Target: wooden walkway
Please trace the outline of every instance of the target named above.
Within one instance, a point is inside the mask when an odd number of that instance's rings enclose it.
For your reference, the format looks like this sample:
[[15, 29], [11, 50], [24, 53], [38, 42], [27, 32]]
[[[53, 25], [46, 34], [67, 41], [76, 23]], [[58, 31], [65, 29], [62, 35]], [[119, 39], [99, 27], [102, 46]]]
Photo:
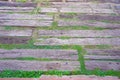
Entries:
[[[83, 69], [80, 67], [84, 64], [86, 69], [91, 70], [98, 69], [98, 68], [102, 70], [114, 70], [119, 71], [120, 69], [120, 1], [118, 0], [95, 0], [97, 1], [91, 0], [66, 0], [63, 2], [60, 0], [56, 1], [52, 0], [47, 4], [44, 2], [38, 7], [35, 3], [29, 2], [28, 3], [10, 2], [0, 1], [0, 49], [0, 71], [8, 69], [12, 70], [16, 70], [35, 71], [41, 70], [45, 71], [54, 70], [73, 71]], [[31, 46], [29, 42], [29, 41], [33, 40], [32, 46], [39, 47], [44, 46], [45, 48], [28, 48], [26, 49], [22, 48], [20, 49], [15, 47], [11, 50], [3, 49], [2, 46], [8, 45], [27, 45]], [[82, 47], [85, 51], [86, 52], [79, 51], [79, 48], [75, 49], [70, 49], [70, 46], [76, 46], [74, 45], [82, 46]], [[60, 48], [54, 49], [49, 49], [45, 47], [63, 46], [68, 45], [67, 49]], [[80, 60], [84, 61], [82, 64]], [[31, 58], [34, 60], [29, 60]], [[103, 80], [105, 79], [101, 79], [99, 80]], [[80, 58], [83, 57], [83, 59]]]

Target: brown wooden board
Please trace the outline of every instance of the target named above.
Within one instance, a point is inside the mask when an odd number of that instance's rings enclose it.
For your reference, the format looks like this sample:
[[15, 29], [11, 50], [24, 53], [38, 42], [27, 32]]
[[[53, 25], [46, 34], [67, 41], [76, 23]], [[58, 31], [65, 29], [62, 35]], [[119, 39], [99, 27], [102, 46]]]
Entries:
[[40, 38], [33, 44], [38, 45], [120, 45], [120, 38], [75, 38], [65, 39], [53, 38], [49, 38], [43, 39], [45, 38]]
[[63, 26], [88, 26], [92, 28], [93, 27], [107, 28], [115, 29], [116, 28], [120, 28], [120, 24], [116, 23], [109, 23], [96, 21], [91, 22], [93, 21], [72, 21], [74, 20], [69, 21], [63, 20], [59, 20], [58, 22], [58, 26], [62, 27]]
[[32, 71], [36, 71], [40, 70], [44, 71], [51, 70], [70, 71], [79, 70], [80, 66], [80, 63], [77, 61], [28, 61], [14, 60], [0, 60], [0, 70], [4, 70], [8, 69], [11, 70], [17, 70]]
[[31, 38], [29, 37], [0, 37], [0, 44], [27, 44], [30, 39], [31, 41]]
[[56, 37], [88, 37], [86, 38], [91, 37], [91, 38], [98, 37], [120, 37], [120, 30], [116, 30], [118, 29], [114, 30], [40, 30], [39, 29], [38, 34], [41, 38], [43, 36]]
[[0, 26], [10, 26], [23, 27], [36, 27], [40, 26], [38, 27], [43, 26], [51, 26], [53, 21], [48, 21], [44, 20], [46, 21], [42, 20], [0, 20]]
[[30, 57], [43, 59], [47, 59], [50, 60], [48, 59], [53, 60], [78, 60], [78, 55], [77, 51], [73, 50], [56, 50], [52, 49], [54, 50], [39, 49], [16, 49], [10, 50], [0, 49], [0, 58], [20, 58], [24, 57], [22, 58], [26, 57]]
[[14, 36], [12, 37], [17, 36], [32, 36], [32, 30], [30, 29], [26, 29], [28, 30], [0, 30], [0, 37], [4, 37], [7, 36], [5, 37], [10, 36]]
[[120, 70], [120, 62], [108, 61], [99, 61], [93, 60], [89, 61], [91, 60], [87, 60], [85, 61], [86, 69], [91, 70], [97, 69], [106, 70], [116, 70], [116, 71]]

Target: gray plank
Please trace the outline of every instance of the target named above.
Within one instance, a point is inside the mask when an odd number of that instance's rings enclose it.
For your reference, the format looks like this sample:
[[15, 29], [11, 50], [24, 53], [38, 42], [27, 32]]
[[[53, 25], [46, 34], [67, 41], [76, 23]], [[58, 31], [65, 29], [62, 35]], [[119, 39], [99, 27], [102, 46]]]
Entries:
[[41, 38], [37, 40], [38, 41], [33, 44], [38, 45], [120, 45], [120, 38], [78, 38], [64, 39], [53, 38], [49, 38], [45, 39]]
[[[63, 8], [87, 8], [91, 9], [89, 8], [98, 9], [111, 9], [111, 4], [101, 3], [97, 4], [97, 3], [86, 2], [88, 3], [84, 2], [83, 3], [79, 2], [67, 2], [69, 3], [65, 2], [66, 3], [62, 2], [52, 2], [51, 4], [50, 2], [48, 6], [52, 7]], [[117, 5], [119, 4], [114, 4]]]
[[0, 70], [7, 70], [5, 69], [14, 70], [20, 70], [31, 71], [35, 70], [33, 71], [43, 70], [41, 71], [54, 70], [62, 70], [66, 71], [69, 70], [67, 71], [79, 70], [80, 66], [80, 63], [77, 61], [26, 61], [12, 60], [0, 60]]
[[31, 38], [29, 37], [0, 37], [0, 44], [27, 44], [30, 39], [31, 41]]
[[91, 14], [92, 13], [92, 9], [90, 8], [61, 8], [60, 11], [62, 13], [87, 13]]
[[31, 36], [32, 34], [32, 30], [28, 29], [26, 30], [0, 30], [0, 37], [3, 36]]
[[120, 56], [111, 56], [99, 55], [84, 55], [85, 60], [86, 59], [95, 60], [99, 59], [97, 60], [110, 60], [111, 59], [116, 60], [120, 60]]
[[30, 3], [25, 3], [13, 2], [1, 1], [0, 2], [0, 6], [4, 6], [13, 7], [36, 7], [36, 5], [37, 4], [33, 3], [28, 2]]
[[35, 20], [0, 20], [0, 26], [24, 26], [22, 27], [26, 26], [31, 27], [44, 26], [51, 26], [51, 25], [53, 21], [45, 21], [41, 20], [43, 21]]
[[[51, 79], [55, 78], [53, 79], [58, 79], [63, 80], [61, 79], [65, 80], [67, 77], [67, 80], [71, 79], [72, 80], [86, 80], [84, 79], [89, 80], [91, 79], [92, 80], [109, 80], [109, 79], [113, 80], [111, 79], [116, 80], [120, 80], [119, 77], [113, 76], [115, 77], [111, 76], [100, 76], [102, 77], [95, 75], [66, 75], [62, 76], [52, 75], [53, 76], [49, 75], [41, 75], [40, 79], [42, 80], [47, 79], [47, 80]], [[3, 80], [6, 78], [2, 79]]]
[[[112, 9], [111, 6], [111, 4], [103, 3], [96, 4], [98, 3], [94, 4], [96, 3], [91, 3], [89, 4], [92, 9]], [[117, 5], [116, 3], [115, 5]]]
[[32, 10], [36, 8], [33, 7], [0, 7], [0, 10]]
[[42, 20], [53, 20], [53, 17], [51, 16], [46, 15], [42, 14], [30, 14], [32, 15], [28, 14], [19, 14], [15, 13], [13, 14], [0, 14], [0, 20], [31, 20], [35, 19]]
[[114, 28], [112, 29], [116, 28], [120, 28], [120, 24], [117, 24], [113, 23], [115, 24], [111, 23], [99, 22], [95, 21], [97, 22], [84, 21], [71, 21], [59, 20], [58, 25], [59, 26], [86, 26], [95, 27], [108, 28]]
[[120, 56], [120, 50], [116, 49], [86, 49], [87, 54], [90, 55], [105, 55], [108, 56], [106, 55], [111, 56]]
[[57, 37], [67, 36], [68, 37], [120, 37], [120, 30], [39, 30], [38, 34], [40, 37], [43, 36]]
[[92, 2], [105, 3], [115, 3], [119, 4], [120, 2], [119, 0], [67, 0], [67, 2]]
[[83, 21], [84, 20], [86, 21], [89, 20], [102, 21], [106, 21], [111, 22], [109, 21], [114, 22], [120, 22], [120, 16], [104, 15], [96, 15], [82, 14], [71, 15], [67, 14], [61, 14], [60, 17], [60, 19], [69, 19], [70, 21], [71, 18], [75, 18], [74, 19]]
[[39, 49], [16, 49], [10, 50], [0, 49], [0, 58], [14, 58], [29, 57], [39, 58], [46, 59], [44, 58], [48, 59], [61, 60], [78, 60], [78, 54], [76, 50], [53, 50]]
[[88, 61], [86, 60], [85, 62], [86, 68], [90, 70], [94, 70], [94, 69], [98, 68], [102, 70], [118, 70], [116, 71], [120, 70], [120, 62], [106, 61], [98, 61], [92, 60], [94, 61]]
[[93, 7], [93, 13], [100, 14], [116, 14], [116, 12], [112, 9], [94, 9]]
[[0, 37], [0, 44], [27, 44], [30, 39], [31, 41], [31, 38], [29, 37]]
[[[16, 12], [26, 12], [31, 13], [29, 12], [34, 12], [34, 10], [37, 10], [33, 7], [0, 7], [0, 12], [13, 12], [11, 13]], [[55, 13], [58, 12], [57, 8], [41, 8], [37, 11], [40, 12], [51, 12]]]
[[58, 9], [56, 8], [44, 8], [44, 7], [40, 9], [39, 12], [48, 12], [57, 13], [58, 11]]
[[[61, 2], [53, 2], [48, 5], [48, 6], [52, 7], [63, 8], [79, 8], [77, 7], [82, 8], [90, 8], [90, 4], [89, 6], [90, 3], [80, 3], [79, 2], [77, 3], [72, 2], [70, 3], [65, 2], [67, 3]], [[93, 3], [93, 5], [94, 5], [94, 4]]]

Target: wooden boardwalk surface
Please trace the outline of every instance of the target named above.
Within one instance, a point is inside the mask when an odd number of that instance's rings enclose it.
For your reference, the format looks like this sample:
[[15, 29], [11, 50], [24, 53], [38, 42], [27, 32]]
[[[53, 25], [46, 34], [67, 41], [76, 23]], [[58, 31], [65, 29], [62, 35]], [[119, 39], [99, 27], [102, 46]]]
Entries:
[[[40, 6], [36, 6], [36, 3], [28, 2], [29, 3], [11, 2], [0, 1], [0, 57], [0, 71], [8, 69], [13, 70], [20, 70], [31, 71], [33, 70], [37, 71], [41, 70], [46, 71], [53, 70], [72, 71], [81, 70], [84, 64], [85, 65], [84, 67], [89, 70], [99, 69], [104, 70], [111, 70], [120, 71], [120, 1], [118, 0], [95, 0], [97, 1], [91, 0], [66, 0], [63, 2], [60, 0], [54, 1], [56, 0], [50, 0], [47, 5], [44, 1]], [[79, 48], [77, 48], [71, 49], [71, 46], [77, 46], [75, 45], [83, 47], [82, 48], [86, 51], [85, 52], [79, 51]], [[67, 49], [59, 48], [61, 46], [66, 46], [67, 44], [68, 48]], [[104, 48], [104, 46], [117, 46], [117, 48], [107, 47]], [[10, 49], [12, 50], [6, 50], [9, 46], [14, 48]], [[94, 46], [92, 49], [88, 46]], [[24, 49], [24, 46], [29, 47]], [[103, 46], [98, 48], [96, 46]], [[19, 47], [14, 47], [16, 45]], [[53, 49], [48, 49], [49, 47]], [[28, 42], [32, 41], [32, 43]], [[54, 46], [56, 46], [55, 48], [54, 50]]]

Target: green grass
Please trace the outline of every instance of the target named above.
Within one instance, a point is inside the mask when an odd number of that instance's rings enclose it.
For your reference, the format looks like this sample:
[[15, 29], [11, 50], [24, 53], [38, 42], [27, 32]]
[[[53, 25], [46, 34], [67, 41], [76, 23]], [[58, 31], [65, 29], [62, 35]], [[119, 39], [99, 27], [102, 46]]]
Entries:
[[27, 78], [38, 78], [42, 75], [56, 75], [60, 76], [67, 75], [90, 75], [105, 76], [116, 76], [120, 78], [120, 74], [119, 76], [120, 72], [120, 71], [115, 71], [111, 70], [107, 71], [102, 71], [98, 69], [94, 70], [90, 70], [82, 71], [59, 71], [55, 70], [49, 71], [22, 71], [14, 70], [16, 71], [9, 70], [5, 70], [0, 72], [0, 77], [3, 78], [11, 78], [9, 77], [14, 78], [12, 77], [17, 78], [24, 78], [22, 77]]
[[31, 61], [35, 60], [40, 61], [52, 61], [52, 59], [46, 58], [40, 58], [28, 57], [20, 57], [16, 58], [0, 58], [0, 60], [26, 60]]
[[105, 28], [98, 27], [94, 27], [84, 26], [64, 26], [60, 27], [54, 26], [55, 27], [52, 26], [50, 27], [38, 27], [39, 30], [105, 30]]
[[18, 2], [27, 2], [27, 0], [15, 0]]

